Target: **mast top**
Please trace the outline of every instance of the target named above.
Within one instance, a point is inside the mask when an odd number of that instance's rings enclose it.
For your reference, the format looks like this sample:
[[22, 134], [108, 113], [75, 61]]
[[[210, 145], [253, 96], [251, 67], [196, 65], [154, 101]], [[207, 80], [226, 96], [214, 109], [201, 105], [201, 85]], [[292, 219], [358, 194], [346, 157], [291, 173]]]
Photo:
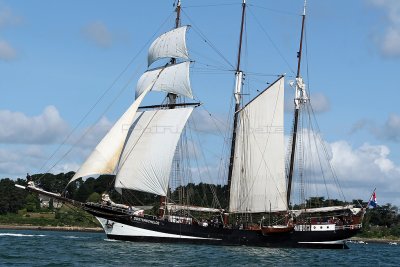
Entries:
[[[306, 12], [307, 0], [304, 0], [303, 12], [303, 16], [307, 15], [306, 14]], [[246, 0], [242, 0], [244, 1]]]
[[176, 28], [180, 27], [180, 20], [181, 4], [181, 0], [177, 0], [177, 5], [175, 11], [176, 12], [175, 27]]

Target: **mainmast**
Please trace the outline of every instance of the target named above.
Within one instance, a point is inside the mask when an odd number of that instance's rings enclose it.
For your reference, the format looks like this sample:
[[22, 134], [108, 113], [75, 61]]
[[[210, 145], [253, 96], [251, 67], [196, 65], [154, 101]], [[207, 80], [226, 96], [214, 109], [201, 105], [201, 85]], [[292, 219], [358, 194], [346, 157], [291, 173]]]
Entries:
[[295, 97], [294, 101], [295, 105], [294, 122], [293, 128], [292, 143], [290, 161], [289, 172], [288, 176], [287, 197], [287, 202], [288, 206], [290, 205], [291, 191], [292, 182], [296, 149], [297, 134], [298, 128], [299, 112], [301, 104], [306, 102], [308, 99], [305, 89], [305, 85], [301, 76], [300, 75], [301, 64], [302, 52], [303, 41], [304, 31], [306, 12], [306, 0], [305, 0], [304, 5], [302, 19], [302, 24], [300, 41], [299, 50], [297, 54], [298, 59], [296, 79], [295, 90]]
[[246, 4], [246, 0], [243, 0], [242, 5], [241, 28], [240, 32], [239, 45], [237, 62], [235, 76], [235, 90], [234, 94], [235, 98], [235, 110], [234, 115], [233, 130], [231, 144], [231, 148], [229, 165], [228, 176], [227, 193], [228, 209], [229, 211], [230, 190], [232, 178], [232, 174], [234, 162], [235, 148], [236, 134], [238, 118], [238, 112], [240, 108], [241, 104], [241, 92], [243, 80], [243, 73], [240, 69], [241, 55], [244, 26], [245, 14]]

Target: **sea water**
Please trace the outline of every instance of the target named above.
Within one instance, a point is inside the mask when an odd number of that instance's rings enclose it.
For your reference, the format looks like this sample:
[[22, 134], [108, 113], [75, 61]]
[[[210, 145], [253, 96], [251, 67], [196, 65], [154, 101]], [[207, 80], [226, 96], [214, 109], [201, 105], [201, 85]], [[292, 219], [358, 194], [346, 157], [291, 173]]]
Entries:
[[153, 266], [282, 266], [400, 266], [400, 245], [378, 244], [362, 244], [350, 243], [348, 250], [284, 249], [250, 247], [238, 247], [199, 245], [175, 244], [139, 243], [107, 240], [103, 233], [68, 232], [47, 231], [9, 230], [0, 230], [0, 266]]

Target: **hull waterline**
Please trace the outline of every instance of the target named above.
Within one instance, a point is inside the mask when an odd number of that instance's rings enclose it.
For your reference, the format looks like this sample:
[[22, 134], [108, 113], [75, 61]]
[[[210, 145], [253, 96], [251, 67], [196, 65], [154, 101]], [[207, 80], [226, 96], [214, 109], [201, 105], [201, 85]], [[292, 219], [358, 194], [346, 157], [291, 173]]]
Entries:
[[238, 246], [273, 247], [290, 248], [324, 248], [341, 249], [348, 248], [345, 241], [357, 233], [360, 229], [343, 229], [328, 231], [294, 231], [267, 235], [263, 234], [261, 230], [256, 230], [236, 229], [212, 226], [205, 227], [198, 225], [176, 223], [160, 220], [149, 216], [141, 217], [134, 216], [116, 217], [112, 215], [108, 216], [101, 216], [93, 214], [101, 224], [106, 234], [109, 239], [138, 242], [145, 242], [195, 244]]
[[295, 225], [293, 231], [287, 232], [269, 234], [263, 233], [261, 229], [246, 229], [238, 227], [226, 227], [221, 224], [215, 225], [202, 226], [194, 223], [177, 223], [151, 216], [146, 215], [138, 216], [128, 213], [123, 209], [92, 203], [83, 203], [34, 187], [26, 187], [17, 185], [17, 187], [36, 193], [48, 196], [73, 205], [95, 216], [102, 226], [108, 239], [139, 242], [180, 243], [237, 246], [274, 247], [279, 248], [324, 248], [341, 249], [348, 248], [345, 241], [359, 232], [362, 224], [342, 226], [336, 226], [333, 224], [325, 224]]

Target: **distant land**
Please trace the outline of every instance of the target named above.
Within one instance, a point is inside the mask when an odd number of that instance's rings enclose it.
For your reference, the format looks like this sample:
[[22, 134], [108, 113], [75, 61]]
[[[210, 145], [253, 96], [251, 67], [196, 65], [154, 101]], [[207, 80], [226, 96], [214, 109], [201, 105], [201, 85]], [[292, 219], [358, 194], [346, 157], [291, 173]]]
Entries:
[[[70, 206], [54, 202], [50, 199], [39, 198], [39, 196], [17, 188], [15, 187], [15, 183], [22, 185], [26, 185], [26, 180], [22, 179], [12, 180], [8, 178], [4, 178], [0, 180], [0, 229], [31, 229], [50, 230], [73, 231], [101, 231], [100, 225], [95, 218], [85, 212]], [[396, 240], [400, 240], [400, 216], [398, 207], [388, 203], [374, 208], [367, 209], [366, 215], [364, 216], [363, 229], [356, 237], [366, 241], [375, 242], [380, 240], [383, 242]], [[79, 185], [71, 185], [67, 187], [67, 192], [71, 198], [83, 202], [89, 201], [94, 202], [100, 201], [101, 194], [109, 189], [110, 182], [113, 177], [109, 175], [103, 175], [96, 179], [92, 178], [78, 181]], [[51, 174], [35, 174], [30, 177], [37, 185], [48, 191], [55, 192], [63, 192], [70, 179], [74, 174], [72, 171], [67, 173]], [[352, 203], [345, 203], [336, 199], [325, 199], [322, 197], [314, 197], [307, 200], [308, 204], [312, 203], [313, 207], [332, 205], [343, 205], [348, 204], [361, 205], [365, 207], [367, 203], [360, 200], [353, 200]], [[141, 204], [157, 207], [158, 200], [152, 195], [144, 195], [140, 198], [145, 202]], [[188, 184], [187, 187], [194, 188], [201, 190], [204, 184]], [[120, 196], [115, 192], [109, 191], [113, 198], [117, 200]], [[215, 187], [217, 191], [224, 190], [224, 186], [219, 185]], [[203, 200], [194, 198], [193, 197], [194, 205]], [[226, 200], [221, 199], [221, 206], [225, 204]], [[139, 192], [135, 192], [135, 194], [144, 194]], [[135, 203], [133, 199], [130, 203]]]

